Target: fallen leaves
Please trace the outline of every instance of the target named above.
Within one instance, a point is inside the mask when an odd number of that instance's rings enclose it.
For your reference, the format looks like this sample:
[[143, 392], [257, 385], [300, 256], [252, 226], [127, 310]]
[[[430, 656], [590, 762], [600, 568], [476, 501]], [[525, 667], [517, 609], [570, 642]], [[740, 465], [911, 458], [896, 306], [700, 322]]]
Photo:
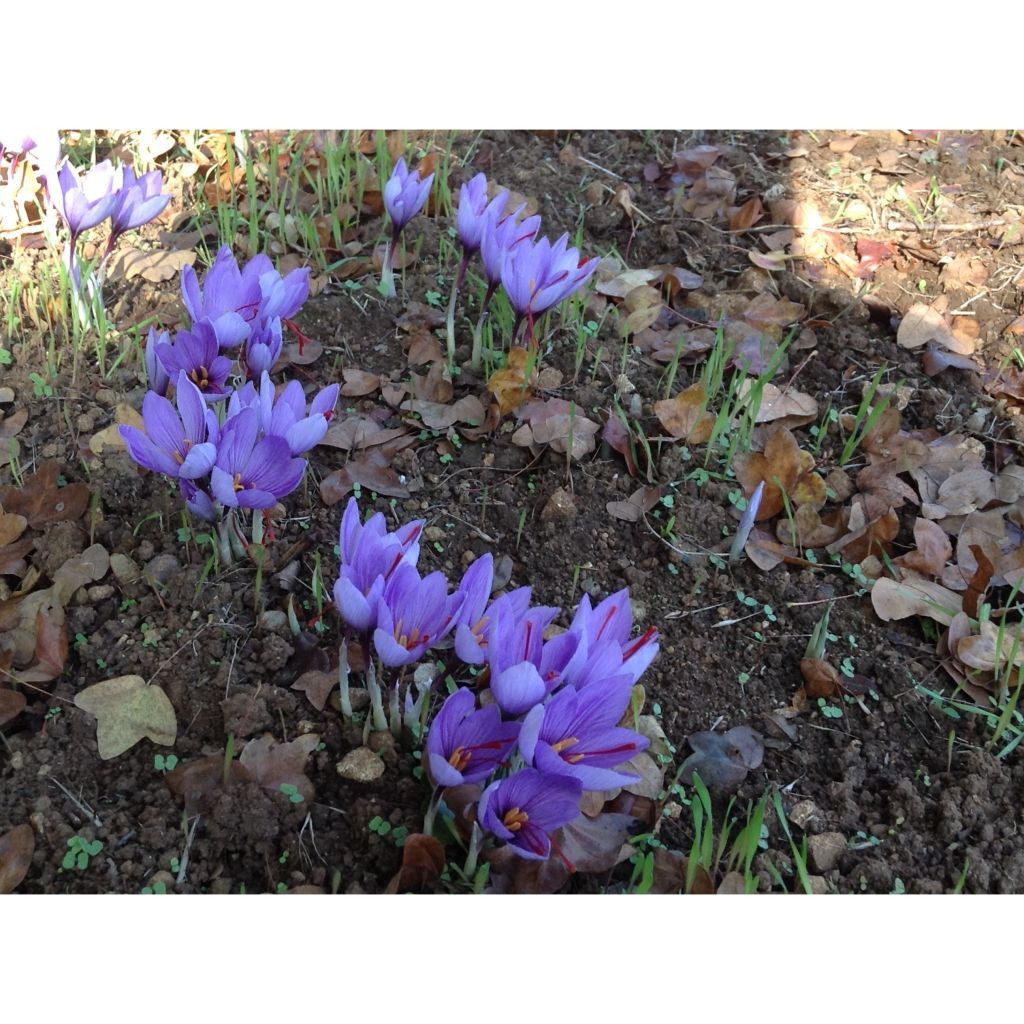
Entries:
[[61, 487], [58, 482], [61, 467], [56, 460], [49, 460], [41, 465], [37, 472], [27, 479], [21, 488], [10, 486], [0, 487], [0, 503], [8, 512], [24, 516], [33, 529], [42, 529], [56, 522], [77, 520], [87, 511], [91, 493], [85, 483], [71, 483]]
[[671, 399], [662, 400], [655, 403], [654, 410], [663, 428], [673, 439], [695, 444], [704, 444], [710, 439], [716, 418], [711, 412], [707, 411], [708, 397], [702, 382], [696, 381]]
[[0, 836], [0, 895], [12, 893], [24, 879], [30, 869], [35, 846], [35, 836], [30, 824], [20, 824]]
[[735, 791], [746, 777], [748, 772], [760, 766], [763, 760], [764, 742], [760, 733], [747, 726], [738, 726], [723, 733], [709, 731], [693, 733], [687, 739], [693, 752], [680, 767], [679, 778], [689, 784], [697, 773], [708, 789], [727, 793]]
[[75, 698], [75, 705], [97, 719], [97, 740], [99, 757], [105, 761], [119, 756], [145, 737], [160, 745], [169, 746], [174, 744], [177, 731], [177, 723], [173, 707], [163, 690], [157, 685], [147, 685], [142, 676], [126, 675], [95, 684], [80, 691]]
[[271, 791], [285, 793], [293, 803], [311, 803], [315, 795], [313, 784], [304, 773], [304, 768], [310, 754], [316, 749], [320, 738], [318, 734], [308, 733], [286, 743], [279, 743], [269, 734], [250, 740], [240, 754], [239, 763], [261, 786]]

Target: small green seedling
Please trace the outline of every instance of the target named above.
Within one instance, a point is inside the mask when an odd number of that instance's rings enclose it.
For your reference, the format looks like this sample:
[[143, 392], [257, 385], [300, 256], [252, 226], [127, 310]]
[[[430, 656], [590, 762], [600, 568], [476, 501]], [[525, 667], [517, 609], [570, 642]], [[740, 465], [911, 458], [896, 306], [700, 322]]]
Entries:
[[279, 791], [286, 795], [291, 803], [295, 804], [304, 803], [304, 798], [295, 785], [290, 783], [282, 783], [279, 787]]
[[174, 754], [165, 755], [161, 754], [157, 754], [154, 758], [153, 766], [155, 771], [165, 774], [174, 770], [178, 763], [178, 757]]
[[62, 869], [67, 870], [86, 870], [89, 865], [90, 859], [98, 855], [103, 849], [103, 843], [98, 840], [88, 841], [80, 836], [76, 835], [67, 840], [67, 844], [69, 848], [62, 861]]
[[152, 886], [147, 886], [140, 890], [140, 894], [145, 895], [166, 895], [167, 891], [165, 883], [162, 881], [158, 881]]

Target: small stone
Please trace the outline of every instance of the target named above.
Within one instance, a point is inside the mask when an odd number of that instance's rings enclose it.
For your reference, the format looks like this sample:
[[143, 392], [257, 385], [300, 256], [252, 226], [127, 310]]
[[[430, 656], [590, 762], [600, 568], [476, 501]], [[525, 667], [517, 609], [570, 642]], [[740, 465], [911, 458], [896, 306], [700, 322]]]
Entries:
[[546, 521], [557, 518], [568, 518], [575, 517], [577, 513], [574, 496], [565, 489], [560, 487], [553, 492], [541, 512], [541, 520]]
[[446, 532], [442, 527], [434, 526], [430, 526], [425, 528], [423, 532], [426, 540], [430, 542], [434, 542], [443, 541], [446, 536]]
[[83, 433], [88, 433], [92, 431], [95, 425], [95, 416], [91, 413], [87, 412], [79, 415], [76, 419], [76, 428]]
[[140, 542], [136, 552], [139, 560], [143, 562], [147, 562], [153, 557], [155, 550], [153, 543], [147, 539]]
[[826, 895], [829, 891], [829, 887], [825, 878], [819, 875], [809, 875], [808, 878], [810, 885], [812, 895]]
[[181, 564], [177, 557], [169, 553], [161, 553], [148, 561], [146, 569], [147, 575], [159, 584], [166, 584], [172, 575], [180, 570]]
[[15, 398], [15, 393], [13, 389], [9, 387], [0, 387], [0, 404], [7, 404], [13, 402]]
[[388, 731], [376, 731], [370, 733], [368, 740], [369, 748], [376, 754], [386, 754], [394, 750], [395, 746], [395, 737]]
[[987, 410], [979, 409], [972, 414], [966, 421], [965, 426], [974, 433], [986, 433], [985, 429], [989, 414]]
[[[360, 712], [366, 710], [370, 704], [369, 692], [364, 688], [350, 686], [349, 693], [349, 699], [351, 708], [353, 712]], [[341, 711], [341, 698], [340, 689], [334, 689], [331, 693], [328, 699], [329, 705], [336, 711]]]
[[105, 584], [88, 587], [87, 592], [88, 598], [93, 602], [98, 602], [110, 597], [115, 593], [115, 588], [111, 585]]
[[476, 554], [472, 550], [468, 549], [461, 554], [461, 563], [464, 570], [468, 568], [476, 559]]
[[833, 869], [837, 864], [841, 856], [847, 849], [846, 837], [840, 832], [826, 832], [819, 835], [809, 837], [807, 841], [810, 864], [815, 871], [823, 874]]
[[844, 210], [844, 215], [848, 221], [860, 221], [870, 219], [871, 215], [870, 207], [864, 201], [855, 199], [850, 201], [846, 206]]
[[120, 553], [115, 553], [110, 556], [110, 568], [115, 578], [121, 583], [130, 583], [141, 578], [142, 573], [136, 562], [127, 555]]
[[288, 618], [286, 613], [277, 609], [268, 609], [261, 613], [258, 620], [260, 628], [268, 632], [279, 634], [285, 634], [289, 632]]
[[788, 814], [789, 820], [803, 830], [806, 831], [810, 822], [819, 815], [819, 811], [815, 803], [810, 800], [803, 800], [794, 806]]
[[155, 873], [147, 882], [147, 887], [154, 888], [158, 884], [162, 882], [167, 891], [172, 890], [176, 884], [176, 879], [171, 873], [165, 870], [162, 870]]
[[339, 776], [354, 781], [367, 783], [374, 781], [384, 774], [385, 766], [382, 760], [368, 747], [360, 747], [349, 752], [338, 764], [336, 769]]

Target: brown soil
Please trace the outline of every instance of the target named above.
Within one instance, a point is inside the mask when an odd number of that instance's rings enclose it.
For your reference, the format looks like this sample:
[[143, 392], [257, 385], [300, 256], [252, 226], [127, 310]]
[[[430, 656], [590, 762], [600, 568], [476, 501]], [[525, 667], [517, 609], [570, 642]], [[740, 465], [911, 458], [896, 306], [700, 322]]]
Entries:
[[[33, 564], [56, 565], [94, 542], [165, 574], [166, 588], [109, 577], [75, 596], [68, 609], [69, 661], [49, 693], [29, 691], [27, 711], [5, 728], [0, 760], [0, 832], [26, 821], [34, 827], [37, 847], [21, 892], [137, 892], [158, 877], [177, 892], [261, 892], [307, 885], [380, 893], [400, 866], [401, 850], [368, 828], [375, 816], [416, 832], [427, 796], [408, 753], [388, 749], [384, 777], [369, 785], [342, 780], [334, 766], [361, 739], [329, 706], [320, 714], [290, 684], [317, 660], [282, 622], [256, 623], [251, 565], [204, 577], [205, 554], [175, 536], [183, 522], [175, 490], [119, 453], [83, 463], [79, 446], [110, 421], [117, 401], [140, 402], [144, 386], [133, 364], [104, 381], [83, 368], [54, 385], [54, 397], [35, 397], [28, 374], [41, 366], [37, 340], [16, 339], [14, 365], [0, 372], [30, 417], [20, 438], [22, 471], [49, 457], [101, 497], [98, 523], [57, 524], [37, 536]], [[740, 789], [741, 802], [777, 785], [802, 835], [841, 832], [849, 846], [823, 876], [825, 889], [841, 892], [950, 892], [969, 860], [966, 891], [1024, 891], [1020, 750], [1001, 760], [985, 749], [992, 733], [980, 716], [946, 717], [914, 684], [951, 691], [918, 622], [881, 624], [855, 582], [838, 570], [783, 565], [763, 573], [746, 559], [723, 572], [699, 553], [735, 530], [734, 481], [697, 483], [678, 445], [655, 448], [655, 480], [673, 496], [674, 538], [608, 516], [606, 502], [626, 498], [640, 483], [606, 444], [567, 472], [565, 457], [516, 447], [505, 424], [492, 435], [443, 453], [430, 437], [404, 455], [403, 471], [423, 488], [392, 507], [400, 518], [424, 517], [444, 538], [424, 545], [420, 567], [459, 575], [469, 551], [513, 558], [512, 585], [531, 584], [537, 601], [571, 608], [584, 590], [597, 598], [629, 585], [639, 626], [661, 629], [661, 652], [642, 680], [681, 759], [694, 731], [748, 724], [772, 737], [765, 715], [791, 704], [807, 639], [831, 598], [832, 651], [872, 683], [863, 704], [840, 701], [841, 718], [811, 710], [797, 718], [797, 740], [775, 744]], [[903, 425], [1017, 438], [1015, 410], [1001, 403], [994, 418], [977, 374], [951, 369], [929, 380], [916, 355], [895, 345], [895, 323], [911, 304], [939, 294], [942, 260], [967, 251], [988, 267], [988, 288], [949, 291], [951, 310], [971, 301], [985, 361], [994, 366], [1013, 348], [1002, 331], [1021, 311], [1019, 248], [980, 228], [952, 233], [889, 229], [881, 198], [892, 181], [934, 177], [979, 224], [1024, 201], [1021, 145], [1013, 136], [989, 132], [957, 147], [885, 132], [863, 136], [851, 153], [828, 148], [842, 134], [586, 133], [538, 135], [488, 132], [480, 152], [489, 177], [538, 201], [545, 234], [580, 231], [584, 254], [617, 252], [633, 268], [669, 263], [702, 273], [701, 300], [744, 289], [752, 278], [746, 253], [755, 239], [672, 208], [673, 188], [644, 174], [648, 165], [670, 166], [672, 152], [708, 142], [731, 146], [721, 161], [738, 179], [739, 201], [768, 192], [811, 200], [844, 227], [841, 205], [858, 198], [870, 212], [841, 237], [893, 242], [895, 255], [878, 269], [870, 294], [826, 257], [775, 275], [771, 288], [806, 305], [815, 326], [817, 354], [800, 373], [797, 386], [838, 409], [856, 410], [862, 385], [883, 361], [914, 391]], [[89, 684], [131, 672], [164, 686], [177, 714], [179, 760], [222, 754], [229, 731], [238, 742], [269, 730], [280, 742], [313, 731], [323, 744], [306, 766], [317, 793], [311, 808], [251, 784], [224, 790], [195, 830], [185, 880], [175, 886], [171, 867], [187, 844], [181, 806], [153, 764], [159, 748], [145, 740], [112, 761], [98, 760], [94, 720], [67, 702]], [[404, 305], [382, 301], [369, 284], [357, 296], [337, 285], [308, 302], [298, 320], [329, 351], [305, 372], [322, 385], [339, 378], [340, 365], [405, 374], [395, 322]], [[298, 593], [308, 597], [315, 550], [330, 588], [342, 505], [326, 507], [318, 494], [318, 481], [345, 462], [341, 452], [315, 449], [306, 486], [288, 498], [272, 559], [302, 543]], [[575, 337], [558, 334], [543, 364], [561, 370], [565, 383], [554, 393], [591, 415], [611, 407], [622, 356], [621, 338], [610, 321], [587, 346], [575, 385]], [[433, 263], [445, 221], [427, 221], [420, 262], [404, 278], [409, 299], [447, 290], [451, 270]], [[664, 396], [663, 368], [631, 349], [624, 371], [641, 398], [641, 422], [656, 436], [653, 402]], [[774, 888], [768, 861], [796, 888], [789, 846], [771, 815], [767, 849], [756, 864], [763, 890]], [[75, 834], [103, 841], [103, 851], [84, 872], [60, 868], [69, 838]], [[665, 821], [660, 841], [687, 853], [693, 831], [686, 814]], [[559, 487], [572, 487], [576, 517], [547, 519], [541, 513]], [[628, 864], [603, 877], [574, 879], [576, 890], [620, 889], [629, 877]], [[329, 611], [306, 639], [325, 652], [337, 643], [337, 618]], [[288, 597], [268, 573], [263, 586], [269, 610], [284, 610]], [[634, 217], [607, 199], [623, 180], [633, 188]], [[895, 554], [910, 548], [912, 511], [903, 509]], [[878, 172], [876, 155], [894, 148], [904, 154], [894, 171]], [[824, 444], [819, 466], [835, 459], [842, 440], [834, 433]], [[122, 315], [137, 322], [147, 313], [126, 295]]]

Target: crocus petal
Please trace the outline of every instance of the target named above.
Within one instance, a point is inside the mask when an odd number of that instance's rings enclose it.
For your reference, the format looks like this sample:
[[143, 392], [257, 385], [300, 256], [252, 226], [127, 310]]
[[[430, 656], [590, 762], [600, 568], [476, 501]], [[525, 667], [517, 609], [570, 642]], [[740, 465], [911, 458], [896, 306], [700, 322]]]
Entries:
[[491, 688], [495, 698], [502, 710], [508, 714], [516, 716], [527, 712], [547, 696], [547, 688], [537, 669], [532, 663], [525, 661], [499, 672], [491, 681]]

